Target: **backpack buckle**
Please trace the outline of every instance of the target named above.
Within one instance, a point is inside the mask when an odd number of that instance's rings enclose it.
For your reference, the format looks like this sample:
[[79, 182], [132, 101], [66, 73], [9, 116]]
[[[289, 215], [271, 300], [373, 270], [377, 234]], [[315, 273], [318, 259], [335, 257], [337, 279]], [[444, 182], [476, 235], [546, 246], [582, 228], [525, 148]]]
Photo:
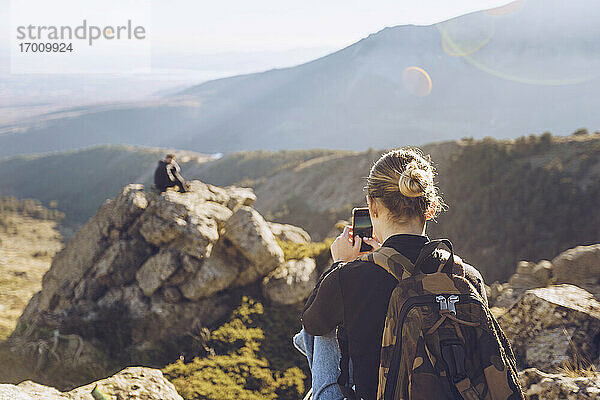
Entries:
[[443, 311], [448, 310], [448, 305], [447, 301], [445, 297], [441, 295], [439, 295], [436, 297], [436, 301], [438, 302], [440, 309], [440, 311]]
[[456, 310], [455, 305], [458, 301], [459, 303], [459, 296], [455, 295], [452, 295], [448, 297], [448, 307], [449, 311], [455, 315], [456, 315]]
[[439, 295], [435, 297], [440, 307], [440, 312], [443, 311], [447, 311], [455, 315], [456, 315], [456, 311], [455, 304], [459, 302], [459, 296], [455, 295], [450, 295], [447, 299], [444, 295]]

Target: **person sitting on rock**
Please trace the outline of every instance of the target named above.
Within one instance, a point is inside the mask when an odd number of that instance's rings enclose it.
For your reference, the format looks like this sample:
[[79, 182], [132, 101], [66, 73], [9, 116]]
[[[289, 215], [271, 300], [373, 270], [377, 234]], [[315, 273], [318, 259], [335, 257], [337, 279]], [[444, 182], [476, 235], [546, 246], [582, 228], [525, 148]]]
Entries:
[[[416, 150], [409, 148], [403, 148], [385, 153], [373, 166], [367, 179], [366, 198], [373, 226], [374, 238], [355, 237], [353, 246], [351, 227], [347, 226], [330, 247], [334, 263], [328, 271], [323, 274], [306, 304], [302, 317], [303, 329], [294, 339], [295, 346], [308, 356], [313, 381], [312, 400], [340, 400], [346, 397], [336, 384], [339, 376], [355, 388], [356, 395], [349, 397], [366, 400], [376, 400], [378, 392], [378, 378], [383, 330], [391, 294], [398, 282], [394, 276], [373, 262], [365, 260], [360, 250], [362, 240], [377, 250], [382, 247], [391, 248], [414, 263], [429, 239], [425, 233], [427, 220], [434, 218], [443, 207], [443, 202], [434, 183], [434, 169], [429, 159]], [[473, 266], [463, 263], [466, 277], [488, 305], [482, 276]], [[346, 354], [340, 352], [335, 336], [336, 327], [340, 338], [340, 326], [344, 331], [348, 345]], [[350, 370], [338, 370], [342, 354], [345, 358]], [[439, 267], [439, 262], [426, 267], [434, 270]]]
[[180, 192], [184, 193], [186, 190], [185, 180], [180, 173], [181, 168], [175, 160], [175, 154], [167, 154], [164, 159], [159, 161], [154, 176], [154, 182], [156, 187], [161, 193], [166, 191], [170, 187], [178, 187]]

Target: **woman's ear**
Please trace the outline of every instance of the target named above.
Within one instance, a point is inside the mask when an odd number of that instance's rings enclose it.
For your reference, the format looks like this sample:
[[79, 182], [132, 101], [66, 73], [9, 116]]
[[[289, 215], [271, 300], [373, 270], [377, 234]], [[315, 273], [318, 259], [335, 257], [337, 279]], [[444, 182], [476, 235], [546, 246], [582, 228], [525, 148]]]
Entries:
[[371, 216], [375, 217], [376, 218], [378, 217], [377, 202], [372, 199], [368, 196], [367, 197], [367, 203]]

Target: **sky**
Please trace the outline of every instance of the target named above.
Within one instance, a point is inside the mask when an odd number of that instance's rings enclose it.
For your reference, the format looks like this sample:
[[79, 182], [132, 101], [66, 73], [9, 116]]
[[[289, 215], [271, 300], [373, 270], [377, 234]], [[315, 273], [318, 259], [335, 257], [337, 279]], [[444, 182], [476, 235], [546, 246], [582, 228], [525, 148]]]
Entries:
[[[157, 65], [169, 68], [194, 69], [200, 64], [216, 73], [229, 71], [288, 66], [313, 59], [349, 45], [388, 26], [409, 24], [428, 25], [470, 12], [507, 4], [506, 0], [375, 0], [366, 1], [346, 0], [222, 0], [218, 1], [194, 0], [121, 0], [149, 8], [151, 18], [151, 44], [153, 59]], [[62, 7], [54, 7], [52, 2], [39, 0], [0, 0], [0, 60], [7, 58], [9, 42], [10, 12], [11, 1], [15, 4], [30, 2], [34, 5], [44, 4], [44, 14], [57, 20], [70, 11]], [[96, 0], [72, 0], [80, 4], [88, 1], [92, 4], [97, 4]]]

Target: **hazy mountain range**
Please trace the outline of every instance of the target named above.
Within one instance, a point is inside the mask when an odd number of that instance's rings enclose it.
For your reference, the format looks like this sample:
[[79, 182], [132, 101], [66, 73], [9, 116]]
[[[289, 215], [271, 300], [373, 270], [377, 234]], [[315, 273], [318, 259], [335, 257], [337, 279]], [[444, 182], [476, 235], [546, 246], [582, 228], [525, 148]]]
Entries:
[[335, 53], [303, 65], [211, 81], [153, 101], [79, 108], [55, 113], [30, 121], [0, 125], [0, 156], [70, 149], [99, 144], [129, 144], [181, 148], [208, 153], [261, 149], [269, 150], [319, 148], [353, 149], [380, 148], [473, 136], [512, 137], [549, 130], [556, 134], [567, 134], [582, 126], [595, 131], [600, 124], [600, 117], [594, 100], [600, 88], [600, 26], [597, 22], [600, 12], [594, 1], [529, 0], [517, 2], [498, 10], [476, 12], [431, 26], [401, 26], [385, 29]]

